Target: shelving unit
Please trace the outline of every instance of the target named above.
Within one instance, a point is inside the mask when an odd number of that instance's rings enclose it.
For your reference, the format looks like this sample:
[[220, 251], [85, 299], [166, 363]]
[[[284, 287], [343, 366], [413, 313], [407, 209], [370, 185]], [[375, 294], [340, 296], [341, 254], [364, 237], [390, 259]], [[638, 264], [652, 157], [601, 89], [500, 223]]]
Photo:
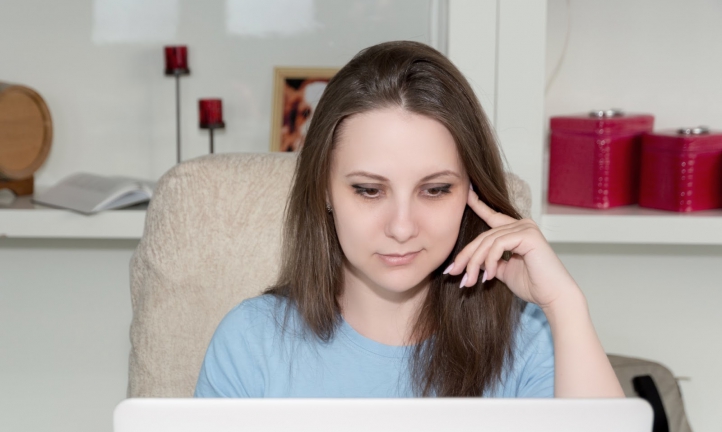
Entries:
[[543, 211], [538, 223], [548, 241], [554, 243], [610, 243], [633, 244], [671, 244], [722, 245], [722, 209], [679, 214], [673, 212], [661, 211], [632, 206], [620, 207], [607, 210], [597, 210], [547, 204], [543, 206]]
[[[548, 241], [552, 243], [586, 243], [722, 245], [722, 209], [680, 214], [631, 206], [604, 210], [598, 210], [546, 204], [542, 206], [542, 216], [536, 220]], [[140, 239], [143, 232], [147, 204], [120, 210], [108, 211], [88, 216], [60, 209], [55, 209], [33, 204], [28, 197], [20, 197], [10, 206], [0, 208], [0, 237], [21, 238], [70, 238], [93, 239]]]
[[32, 203], [30, 197], [17, 197], [12, 204], [5, 206], [0, 206], [0, 237], [17, 238], [57, 238], [94, 239], [140, 239], [143, 233], [147, 204], [139, 205], [120, 210], [107, 211], [88, 216], [66, 210], [51, 208]]

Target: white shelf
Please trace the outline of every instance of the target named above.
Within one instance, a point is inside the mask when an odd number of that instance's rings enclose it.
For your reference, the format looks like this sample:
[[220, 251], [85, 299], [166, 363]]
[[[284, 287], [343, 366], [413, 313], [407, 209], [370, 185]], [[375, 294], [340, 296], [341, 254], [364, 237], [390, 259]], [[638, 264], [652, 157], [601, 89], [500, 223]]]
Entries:
[[0, 237], [17, 238], [58, 238], [103, 239], [140, 239], [143, 232], [147, 204], [135, 206], [120, 210], [107, 211], [88, 216], [66, 210], [51, 208], [32, 203], [30, 196], [16, 198], [12, 203], [0, 205]]
[[[632, 206], [603, 210], [598, 210], [546, 204], [538, 224], [549, 243], [591, 243], [644, 244], [679, 244], [722, 245], [722, 209], [679, 214], [673, 212], [659, 211]], [[140, 239], [144, 228], [146, 204], [125, 209], [103, 212], [90, 216], [60, 209], [55, 209], [32, 203], [29, 197], [19, 197], [10, 205], [0, 205], [0, 237], [19, 238], [70, 238], [93, 239]]]
[[598, 210], [546, 204], [543, 209], [539, 225], [549, 243], [611, 243], [634, 244], [657, 244], [722, 245], [722, 209], [685, 213], [661, 211], [631, 206], [620, 207], [606, 210]]

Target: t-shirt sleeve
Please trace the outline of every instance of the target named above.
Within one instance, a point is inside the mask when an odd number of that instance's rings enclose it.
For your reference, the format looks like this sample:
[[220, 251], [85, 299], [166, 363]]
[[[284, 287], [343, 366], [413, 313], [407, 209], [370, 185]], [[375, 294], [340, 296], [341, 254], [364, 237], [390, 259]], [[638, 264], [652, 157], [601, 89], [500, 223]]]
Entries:
[[246, 301], [233, 308], [222, 320], [216, 329], [207, 349], [195, 388], [194, 397], [215, 398], [230, 398], [261, 397], [263, 393], [263, 372], [257, 356], [258, 347], [254, 343], [253, 335], [257, 325], [254, 321], [255, 308], [249, 305]]
[[549, 398], [554, 397], [554, 349], [552, 336], [549, 324], [543, 311], [536, 305], [528, 303], [522, 315], [519, 336], [517, 343], [517, 354], [514, 368], [517, 372], [516, 398]]

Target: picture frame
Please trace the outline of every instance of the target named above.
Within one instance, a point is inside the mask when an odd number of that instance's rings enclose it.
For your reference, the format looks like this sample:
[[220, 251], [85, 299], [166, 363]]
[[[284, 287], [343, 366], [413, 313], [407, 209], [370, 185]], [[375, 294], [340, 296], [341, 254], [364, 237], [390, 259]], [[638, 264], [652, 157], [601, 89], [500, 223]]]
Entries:
[[270, 151], [292, 152], [297, 151], [302, 147], [306, 132], [319, 99], [330, 79], [338, 72], [339, 68], [303, 67], [274, 67], [274, 85], [271, 124]]

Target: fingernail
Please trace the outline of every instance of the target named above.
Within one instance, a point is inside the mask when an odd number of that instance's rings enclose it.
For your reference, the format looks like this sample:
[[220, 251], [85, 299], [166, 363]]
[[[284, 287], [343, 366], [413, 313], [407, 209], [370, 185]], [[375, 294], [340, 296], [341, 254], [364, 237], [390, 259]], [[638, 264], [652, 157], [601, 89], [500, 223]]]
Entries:
[[465, 273], [462, 279], [460, 284], [460, 288], [463, 288], [466, 282], [468, 277], [467, 273]]
[[448, 274], [453, 268], [454, 267], [454, 263], [453, 262], [444, 270], [443, 274]]
[[483, 274], [482, 281], [482, 283], [486, 282], [487, 278], [487, 271], [485, 270]]
[[474, 189], [473, 190], [473, 185], [471, 182], [470, 184], [469, 187], [470, 185], [470, 190], [473, 191]]

